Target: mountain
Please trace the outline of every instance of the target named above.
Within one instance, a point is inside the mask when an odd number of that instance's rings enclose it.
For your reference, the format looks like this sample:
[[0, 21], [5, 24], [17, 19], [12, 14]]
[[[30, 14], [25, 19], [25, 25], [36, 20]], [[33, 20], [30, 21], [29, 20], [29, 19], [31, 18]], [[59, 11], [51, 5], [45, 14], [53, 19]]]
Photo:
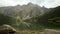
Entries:
[[48, 17], [50, 21], [53, 21], [53, 23], [59, 23], [60, 21], [60, 14], [59, 16], [60, 12], [60, 6], [57, 7], [52, 9], [51, 8], [49, 15], [48, 13], [49, 17]]
[[8, 24], [14, 26], [16, 28], [23, 30], [27, 29], [30, 30], [39, 30], [40, 29], [41, 30], [47, 28], [51, 28], [56, 29], [60, 28], [60, 14], [59, 16], [60, 12], [60, 6], [53, 8], [49, 8], [49, 9], [43, 6], [44, 7], [41, 7], [38, 5], [30, 3], [26, 4], [28, 5], [22, 5], [10, 6], [4, 7], [0, 7], [0, 13], [4, 15], [0, 15], [0, 22], [3, 22], [1, 23], [0, 24]]
[[12, 17], [17, 16], [27, 17], [31, 17], [44, 14], [44, 11], [45, 13], [47, 9], [48, 10], [47, 8], [38, 6], [38, 5], [30, 3], [26, 4], [28, 5], [24, 5], [20, 6], [22, 5], [12, 6], [4, 7], [0, 7], [0, 12], [4, 14]]
[[59, 29], [60, 27], [60, 6], [53, 8], [49, 8], [48, 12], [47, 12], [42, 15], [35, 17], [30, 18], [32, 19], [26, 19], [25, 22], [33, 24], [31, 26], [32, 30], [33, 29], [37, 27], [38, 28], [42, 28], [43, 29], [47, 28], [54, 29]]

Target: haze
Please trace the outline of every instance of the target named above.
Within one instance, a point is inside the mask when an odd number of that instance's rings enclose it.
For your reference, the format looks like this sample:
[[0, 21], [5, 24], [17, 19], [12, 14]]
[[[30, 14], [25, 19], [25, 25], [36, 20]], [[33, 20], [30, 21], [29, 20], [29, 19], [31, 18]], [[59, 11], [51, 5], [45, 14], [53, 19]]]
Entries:
[[59, 6], [60, 6], [60, 0], [0, 0], [0, 7], [3, 6], [14, 6], [18, 4], [19, 4], [21, 5], [26, 4], [30, 2], [34, 4], [38, 4], [38, 5], [47, 7], [48, 8]]

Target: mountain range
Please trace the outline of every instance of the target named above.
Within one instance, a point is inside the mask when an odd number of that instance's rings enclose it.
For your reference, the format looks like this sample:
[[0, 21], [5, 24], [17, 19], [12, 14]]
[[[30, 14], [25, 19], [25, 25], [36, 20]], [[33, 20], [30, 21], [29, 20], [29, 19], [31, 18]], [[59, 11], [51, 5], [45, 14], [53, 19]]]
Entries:
[[[15, 27], [18, 27], [19, 29], [22, 29], [23, 28], [23, 29], [31, 29], [32, 30], [32, 29], [35, 29], [36, 30], [36, 29], [40, 29], [40, 28], [57, 28], [57, 27], [60, 28], [59, 24], [60, 25], [59, 21], [60, 22], [60, 15], [59, 14], [60, 14], [59, 10], [60, 11], [60, 6], [54, 8], [47, 8], [43, 6], [43, 7], [40, 7], [39, 5], [36, 4], [29, 3], [27, 5], [6, 6], [6, 7], [0, 7], [0, 13], [4, 15], [1, 17], [1, 15], [0, 15], [0, 19], [2, 19], [3, 16], [5, 16], [5, 17], [4, 17], [5, 19], [4, 19], [1, 22], [4, 20], [4, 22], [2, 24], [4, 23], [5, 24], [6, 22], [8, 21], [9, 23], [6, 23], [10, 25], [11, 24], [14, 25]], [[8, 21], [8, 18], [12, 20]], [[7, 18], [6, 16], [10, 16]], [[12, 17], [13, 19], [9, 18]], [[9, 24], [9, 23], [11, 23]], [[5, 17], [6, 17], [6, 18]], [[7, 20], [7, 21], [6, 20]]]
[[48, 9], [43, 6], [44, 7], [41, 7], [35, 4], [29, 3], [26, 5], [24, 5], [20, 6], [22, 5], [10, 6], [4, 7], [0, 7], [0, 13], [4, 13], [2, 14], [7, 15], [11, 17], [17, 16], [24, 17], [30, 17], [28, 18], [35, 16], [42, 15], [47, 12], [48, 12]]

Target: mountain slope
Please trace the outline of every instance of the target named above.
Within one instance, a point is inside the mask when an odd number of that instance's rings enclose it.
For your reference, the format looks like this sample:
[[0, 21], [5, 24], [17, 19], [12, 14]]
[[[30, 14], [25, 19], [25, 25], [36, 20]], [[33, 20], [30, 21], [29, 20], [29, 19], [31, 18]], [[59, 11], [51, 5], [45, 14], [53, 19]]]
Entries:
[[60, 12], [60, 6], [57, 7], [53, 8], [51, 8], [48, 10], [50, 11], [46, 13], [41, 16], [33, 17], [30, 19], [25, 20], [25, 22], [29, 23], [30, 22], [32, 24], [34, 24], [30, 26], [34, 28], [32, 29], [37, 28], [48, 28], [59, 29], [60, 27], [60, 14], [59, 16]]
[[0, 12], [6, 15], [14, 17], [15, 16], [20, 16], [25, 17], [30, 16], [28, 17], [39, 15], [44, 13], [45, 12], [47, 11], [45, 9], [49, 10], [48, 9], [44, 7], [44, 8], [34, 4], [30, 3], [26, 4], [28, 5], [24, 5], [20, 6], [21, 5], [14, 6], [2, 7], [0, 7]]

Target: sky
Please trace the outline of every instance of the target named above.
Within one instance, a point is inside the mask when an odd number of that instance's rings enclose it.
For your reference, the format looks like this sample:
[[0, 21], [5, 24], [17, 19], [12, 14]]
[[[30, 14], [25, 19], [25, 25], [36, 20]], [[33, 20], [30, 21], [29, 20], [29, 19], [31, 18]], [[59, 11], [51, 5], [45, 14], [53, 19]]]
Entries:
[[14, 6], [18, 4], [23, 5], [24, 4], [28, 4], [30, 2], [34, 4], [36, 4], [40, 6], [44, 6], [48, 8], [59, 6], [60, 6], [60, 0], [0, 0], [0, 6]]

